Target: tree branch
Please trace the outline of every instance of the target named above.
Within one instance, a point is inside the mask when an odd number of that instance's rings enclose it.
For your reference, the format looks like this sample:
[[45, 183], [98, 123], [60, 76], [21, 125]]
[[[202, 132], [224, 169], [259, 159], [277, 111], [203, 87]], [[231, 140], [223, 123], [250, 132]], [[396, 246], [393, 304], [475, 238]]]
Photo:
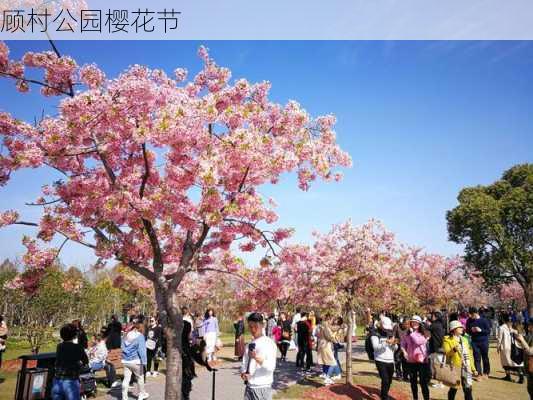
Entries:
[[0, 75], [8, 76], [9, 77], [29, 83], [31, 83], [35, 84], [55, 90], [63, 94], [72, 97], [74, 95], [61, 89], [47, 84], [43, 82], [37, 80], [25, 78], [23, 77], [17, 77], [16, 75], [9, 73], [4, 72], [0, 72]]
[[150, 175], [149, 165], [147, 157], [146, 149], [146, 145], [144, 142], [142, 145], [142, 152], [144, 161], [145, 171], [144, 176], [143, 174], [142, 182], [140, 188], [140, 193], [139, 191], [140, 198], [143, 198], [145, 189], [145, 186]]

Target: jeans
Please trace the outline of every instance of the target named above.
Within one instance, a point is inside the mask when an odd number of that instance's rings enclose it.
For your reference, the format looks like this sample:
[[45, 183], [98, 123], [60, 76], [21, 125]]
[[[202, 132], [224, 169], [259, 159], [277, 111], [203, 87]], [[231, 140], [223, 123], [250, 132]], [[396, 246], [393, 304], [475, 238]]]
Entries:
[[98, 371], [101, 370], [105, 368], [105, 362], [93, 362], [89, 364], [90, 368], [94, 371]]
[[[473, 355], [476, 369], [479, 374], [489, 375], [490, 371], [490, 363], [488, 354], [489, 350], [489, 345], [488, 341], [478, 342], [472, 341]], [[483, 368], [480, 367], [483, 363]]]
[[90, 368], [94, 371], [105, 370], [107, 382], [108, 386], [110, 386], [115, 382], [116, 378], [116, 371], [114, 367], [111, 363], [103, 362], [94, 362], [89, 364]]
[[431, 372], [429, 363], [409, 363], [408, 368], [410, 372], [410, 384], [413, 397], [414, 400], [418, 400], [418, 377], [420, 378], [419, 380], [422, 393], [424, 400], [430, 400], [429, 391], [429, 387], [428, 387], [431, 376]]
[[[467, 400], [473, 400], [472, 389], [472, 387], [467, 388], [465, 384], [465, 381], [463, 377], [461, 380], [461, 384], [463, 389], [464, 395], [464, 399]], [[457, 394], [458, 389], [453, 387], [449, 389], [448, 394], [448, 400], [455, 400], [456, 392]]]
[[341, 375], [341, 371], [338, 365], [335, 365], [331, 366], [327, 366], [326, 375], [331, 378], [333, 376]]
[[78, 379], [59, 379], [55, 378], [53, 381], [52, 390], [51, 392], [52, 400], [80, 400], [80, 383]]
[[375, 361], [376, 366], [381, 380], [381, 391], [380, 400], [389, 400], [388, 395], [393, 378], [394, 372], [394, 363], [387, 363], [379, 361]]

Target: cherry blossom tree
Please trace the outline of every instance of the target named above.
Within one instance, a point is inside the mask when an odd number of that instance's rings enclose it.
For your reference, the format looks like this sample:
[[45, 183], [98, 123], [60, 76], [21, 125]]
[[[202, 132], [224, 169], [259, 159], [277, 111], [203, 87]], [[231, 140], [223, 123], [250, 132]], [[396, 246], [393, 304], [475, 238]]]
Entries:
[[448, 309], [453, 306], [463, 306], [487, 304], [490, 302], [490, 295], [484, 288], [484, 281], [480, 274], [458, 256], [446, 257], [436, 254], [423, 253], [420, 249], [411, 249], [409, 263], [414, 275], [413, 290], [418, 298], [421, 309], [427, 311], [442, 308]]
[[[3, 142], [0, 158], [0, 185], [6, 185], [15, 171], [27, 168], [48, 168], [57, 173], [58, 179], [42, 187], [42, 195], [29, 205], [42, 207], [41, 221], [25, 221], [17, 208], [0, 213], [0, 226], [19, 224], [39, 227], [37, 237], [24, 239], [28, 251], [23, 261], [36, 271], [46, 269], [67, 241], [91, 248], [101, 262], [118, 261], [151, 282], [167, 339], [168, 352], [165, 397], [172, 400], [181, 398], [181, 316], [179, 312], [179, 286], [187, 274], [212, 269], [214, 259], [222, 260], [216, 270], [234, 272], [237, 261], [230, 248], [238, 240], [242, 251], [253, 251], [258, 245], [275, 254], [277, 244], [290, 235], [290, 229], [268, 230], [262, 226], [278, 220], [272, 202], [263, 198], [257, 189], [260, 185], [277, 183], [283, 173], [298, 172], [298, 187], [306, 191], [315, 179], [340, 180], [341, 175], [333, 170], [351, 165], [350, 157], [336, 145], [333, 115], [312, 118], [295, 100], [282, 105], [269, 101], [270, 82], [251, 83], [244, 79], [232, 81], [229, 69], [217, 65], [202, 46], [199, 51], [203, 69], [187, 82], [187, 70], [178, 67], [172, 78], [161, 70], [134, 65], [112, 80], [94, 64], [79, 66], [74, 59], [54, 51], [25, 54], [21, 61], [10, 60], [8, 46], [0, 42], [0, 75], [13, 80], [19, 92], [27, 92], [31, 85], [40, 86], [43, 96], [60, 96], [56, 116], [45, 116], [34, 125], [18, 119], [7, 112], [0, 113], [0, 132]], [[27, 77], [25, 69], [33, 69], [44, 74], [41, 80]], [[59, 249], [50, 245], [54, 238], [63, 238]]]
[[318, 285], [312, 288], [317, 290], [323, 304], [329, 304], [343, 311], [347, 316], [348, 326], [346, 360], [346, 384], [352, 384], [352, 335], [354, 319], [354, 311], [369, 307], [383, 307], [391, 302], [394, 292], [404, 278], [404, 259], [401, 255], [401, 250], [392, 233], [386, 230], [380, 222], [372, 220], [360, 226], [353, 226], [350, 221], [334, 226], [328, 234], [316, 234], [316, 241], [313, 247], [315, 255], [314, 270], [318, 277]]
[[314, 263], [312, 248], [305, 245], [285, 245], [274, 260], [262, 260], [261, 266], [247, 270], [245, 283], [236, 293], [241, 302], [247, 302], [249, 309], [265, 311], [270, 311], [275, 308], [281, 311], [285, 311], [299, 304], [304, 304], [308, 307], [318, 308], [321, 304], [315, 291], [309, 289], [316, 287], [318, 276], [313, 269]]

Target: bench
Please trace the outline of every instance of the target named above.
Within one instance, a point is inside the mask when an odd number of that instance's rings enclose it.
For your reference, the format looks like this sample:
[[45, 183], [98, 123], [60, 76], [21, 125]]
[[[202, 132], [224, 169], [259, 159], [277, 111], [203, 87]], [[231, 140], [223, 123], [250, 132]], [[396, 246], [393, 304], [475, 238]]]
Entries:
[[[121, 349], [113, 349], [109, 351], [106, 360], [106, 366], [115, 368], [114, 369], [117, 375], [120, 369], [123, 375], [122, 353]], [[95, 371], [95, 377], [98, 379], [103, 379], [101, 378], [107, 379], [105, 368], [101, 370]], [[110, 387], [113, 382], [107, 382], [107, 386]]]

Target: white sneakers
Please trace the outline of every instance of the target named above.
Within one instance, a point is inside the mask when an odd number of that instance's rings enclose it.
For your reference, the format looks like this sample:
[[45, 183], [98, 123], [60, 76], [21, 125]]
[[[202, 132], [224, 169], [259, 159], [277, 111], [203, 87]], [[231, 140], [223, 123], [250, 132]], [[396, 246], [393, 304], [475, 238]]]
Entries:
[[327, 385], [325, 386], [331, 385], [335, 383], [331, 378], [327, 377], [324, 380], [324, 385]]
[[150, 372], [150, 371], [146, 373], [146, 376], [157, 376], [160, 374], [156, 371]]
[[332, 376], [331, 379], [334, 380], [338, 380], [342, 378], [342, 376], [340, 375], [334, 375], [336, 376]]
[[138, 400], [144, 400], [148, 398], [149, 396], [150, 395], [146, 392], [142, 393], [139, 393], [138, 398]]

